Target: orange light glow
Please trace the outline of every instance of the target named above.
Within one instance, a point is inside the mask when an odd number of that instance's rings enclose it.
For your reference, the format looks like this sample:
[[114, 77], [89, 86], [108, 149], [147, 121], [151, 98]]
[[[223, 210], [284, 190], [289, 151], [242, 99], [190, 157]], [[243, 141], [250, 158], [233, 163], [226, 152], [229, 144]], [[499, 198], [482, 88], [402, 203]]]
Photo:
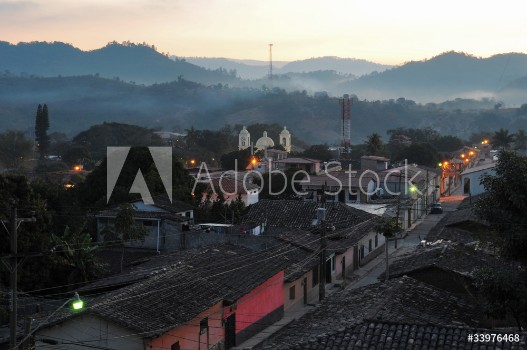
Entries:
[[448, 161], [444, 161], [443, 164], [444, 165], [446, 166], [450, 163]]
[[82, 166], [80, 165], [74, 165], [73, 168], [74, 171], [80, 171], [82, 170]]
[[469, 162], [469, 159], [465, 159], [465, 162]]
[[469, 154], [471, 156], [472, 156], [476, 153], [474, 151], [470, 151]]
[[251, 161], [251, 162], [254, 166], [257, 162], [256, 158], [252, 158]]
[[191, 160], [190, 162], [193, 166], [195, 164], [195, 160]]
[[461, 154], [460, 156], [461, 158], [465, 158], [465, 154]]

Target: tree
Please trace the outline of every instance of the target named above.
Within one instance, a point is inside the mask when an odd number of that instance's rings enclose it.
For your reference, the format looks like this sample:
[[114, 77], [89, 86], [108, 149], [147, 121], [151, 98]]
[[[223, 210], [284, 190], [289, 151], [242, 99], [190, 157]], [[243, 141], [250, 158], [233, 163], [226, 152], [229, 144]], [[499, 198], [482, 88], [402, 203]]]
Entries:
[[503, 319], [510, 315], [514, 318], [520, 331], [527, 326], [527, 276], [525, 271], [516, 271], [509, 269], [480, 268], [475, 271], [474, 275], [475, 281], [474, 285], [486, 301], [484, 304], [487, 312], [491, 316], [499, 319]]
[[44, 158], [48, 151], [49, 147], [49, 136], [47, 135], [47, 131], [49, 128], [49, 122], [48, 109], [45, 103], [43, 107], [39, 104], [37, 108], [36, 118], [35, 125], [35, 136], [38, 150], [40, 154], [40, 159], [44, 159]]
[[477, 201], [475, 207], [476, 214], [483, 220], [487, 221], [497, 234], [495, 243], [498, 247], [502, 255], [511, 258], [527, 261], [527, 227], [527, 218], [525, 214], [527, 206], [527, 159], [508, 151], [501, 151], [495, 169], [495, 176], [488, 175], [482, 176], [481, 181], [485, 191]]
[[303, 157], [315, 159], [323, 161], [328, 161], [333, 158], [333, 156], [327, 144], [320, 144], [316, 145], [312, 145], [301, 154]]
[[511, 144], [514, 140], [514, 135], [508, 133], [510, 132], [506, 129], [500, 128], [500, 130], [499, 131], [495, 131], [494, 134], [492, 138], [492, 142], [493, 146], [494, 146], [501, 149], [502, 150], [509, 149]]
[[370, 155], [375, 156], [379, 155], [383, 152], [384, 148], [384, 145], [382, 141], [381, 137], [378, 133], [374, 133], [370, 135], [369, 135], [367, 140], [366, 142], [366, 146], [367, 154]]
[[5, 167], [13, 169], [18, 169], [24, 160], [27, 160], [31, 156], [32, 142], [26, 139], [23, 132], [10, 130], [0, 134], [0, 161]]
[[527, 135], [524, 129], [519, 129], [515, 135], [514, 145], [514, 149], [519, 150], [523, 150], [527, 149]]
[[397, 218], [382, 218], [376, 223], [375, 228], [376, 232], [384, 235], [385, 239], [385, 244], [386, 264], [385, 281], [389, 280], [389, 260], [388, 251], [388, 239], [392, 237], [402, 229], [399, 224]]
[[105, 230], [107, 236], [104, 240], [113, 241], [119, 241], [121, 251], [120, 270], [123, 271], [123, 266], [126, 242], [133, 241], [144, 241], [147, 232], [141, 224], [137, 224], [134, 218], [135, 210], [130, 203], [120, 204], [120, 209], [115, 220], [115, 225], [113, 230], [109, 229]]
[[52, 250], [55, 254], [55, 260], [58, 265], [61, 266], [67, 276], [68, 285], [70, 290], [81, 284], [89, 281], [98, 276], [103, 271], [103, 265], [98, 261], [96, 253], [98, 246], [93, 243], [90, 234], [84, 231], [84, 224], [76, 230], [72, 230], [67, 225], [61, 237], [52, 233], [52, 239], [55, 245]]
[[426, 166], [435, 167], [440, 160], [439, 154], [434, 148], [433, 146], [428, 143], [413, 143], [409, 146], [404, 148], [396, 155], [395, 160], [402, 160], [407, 159], [409, 163], [414, 163]]

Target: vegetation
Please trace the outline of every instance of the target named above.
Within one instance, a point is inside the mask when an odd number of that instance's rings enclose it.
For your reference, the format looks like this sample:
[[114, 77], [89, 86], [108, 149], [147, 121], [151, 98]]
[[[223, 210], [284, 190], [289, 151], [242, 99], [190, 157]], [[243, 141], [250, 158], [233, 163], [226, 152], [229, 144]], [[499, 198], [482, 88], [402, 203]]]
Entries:
[[502, 255], [514, 259], [526, 260], [527, 240], [527, 218], [524, 213], [527, 206], [527, 166], [527, 159], [511, 152], [501, 151], [497, 163], [495, 176], [485, 175], [481, 180], [486, 192], [481, 195], [476, 204], [476, 212], [480, 218], [489, 222], [492, 228], [497, 232], [496, 243], [501, 249]]
[[7, 168], [16, 170], [20, 168], [23, 163], [28, 160], [31, 156], [33, 144], [31, 141], [27, 140], [23, 132], [19, 131], [10, 130], [0, 134], [0, 164]]
[[39, 152], [41, 161], [47, 154], [49, 149], [49, 145], [50, 141], [47, 132], [50, 126], [49, 121], [48, 109], [45, 103], [43, 107], [39, 104], [37, 109], [35, 125], [35, 137], [37, 144], [37, 148]]

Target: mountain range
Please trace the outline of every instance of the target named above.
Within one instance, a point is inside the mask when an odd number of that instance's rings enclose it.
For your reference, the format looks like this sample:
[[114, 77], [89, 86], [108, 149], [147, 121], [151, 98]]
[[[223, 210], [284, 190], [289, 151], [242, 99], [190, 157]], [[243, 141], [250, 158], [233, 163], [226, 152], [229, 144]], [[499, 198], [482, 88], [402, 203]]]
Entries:
[[331, 96], [340, 96], [346, 93], [356, 95], [359, 99], [376, 100], [388, 100], [403, 97], [423, 103], [443, 101], [456, 98], [491, 98], [515, 105], [525, 103], [525, 80], [527, 76], [527, 55], [522, 53], [499, 54], [488, 58], [481, 58], [458, 52], [447, 52], [426, 60], [410, 62], [393, 67], [351, 58], [323, 57], [291, 62], [277, 62], [271, 81], [268, 76], [269, 68], [263, 61], [248, 61], [219, 58], [215, 59], [201, 58], [172, 58], [156, 51], [155, 47], [146, 44], [120, 43], [113, 42], [97, 50], [83, 51], [68, 44], [57, 42], [51, 43], [39, 42], [12, 44], [0, 41], [0, 72], [17, 75], [46, 77], [92, 75], [140, 84], [155, 84], [183, 79], [209, 85], [222, 85], [259, 89], [263, 86], [291, 91], [306, 91], [310, 96], [324, 91]]

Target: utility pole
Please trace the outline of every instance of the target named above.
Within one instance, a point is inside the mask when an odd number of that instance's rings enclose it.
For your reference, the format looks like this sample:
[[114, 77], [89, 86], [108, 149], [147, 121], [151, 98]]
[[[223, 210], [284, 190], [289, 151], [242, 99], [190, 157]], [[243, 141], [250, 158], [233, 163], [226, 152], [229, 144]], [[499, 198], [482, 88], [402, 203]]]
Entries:
[[428, 213], [428, 204], [429, 186], [429, 179], [428, 168], [426, 171], [426, 184], [425, 201], [425, 215], [429, 214]]
[[[17, 343], [17, 282], [18, 277], [17, 272], [18, 268], [23, 261], [23, 259], [19, 261], [19, 258], [17, 248], [17, 241], [18, 239], [17, 234], [18, 226], [23, 222], [35, 222], [36, 220], [34, 217], [30, 218], [17, 218], [17, 208], [12, 205], [10, 215], [8, 232], [10, 236], [10, 254], [9, 258], [10, 262], [8, 264], [3, 258], [2, 260], [10, 272], [11, 302], [10, 325], [10, 349], [15, 350], [18, 348]], [[5, 222], [1, 221], [6, 229]]]
[[14, 205], [11, 209], [10, 220], [10, 246], [11, 262], [10, 281], [12, 300], [11, 306], [10, 323], [10, 349], [16, 350], [17, 338], [17, 270], [18, 266], [17, 247], [17, 234], [18, 224], [17, 213], [17, 209]]
[[[396, 221], [397, 228], [398, 227], [399, 227], [400, 205], [401, 207], [401, 179], [402, 175], [400, 171], [399, 170], [398, 181], [399, 179], [398, 184], [399, 193], [397, 199]], [[394, 247], [397, 248], [397, 233], [396, 231], [395, 236]], [[388, 243], [388, 239], [386, 239], [386, 246]]]
[[325, 219], [326, 219], [325, 196], [325, 191], [326, 187], [324, 183], [322, 190], [322, 207], [317, 209], [317, 218], [319, 222], [320, 226], [321, 234], [321, 238], [320, 245], [321, 243], [320, 258], [320, 272], [319, 295], [319, 301], [322, 301], [325, 297], [325, 289], [326, 271], [325, 267], [326, 263], [326, 249], [327, 245], [326, 240], [326, 224]]

